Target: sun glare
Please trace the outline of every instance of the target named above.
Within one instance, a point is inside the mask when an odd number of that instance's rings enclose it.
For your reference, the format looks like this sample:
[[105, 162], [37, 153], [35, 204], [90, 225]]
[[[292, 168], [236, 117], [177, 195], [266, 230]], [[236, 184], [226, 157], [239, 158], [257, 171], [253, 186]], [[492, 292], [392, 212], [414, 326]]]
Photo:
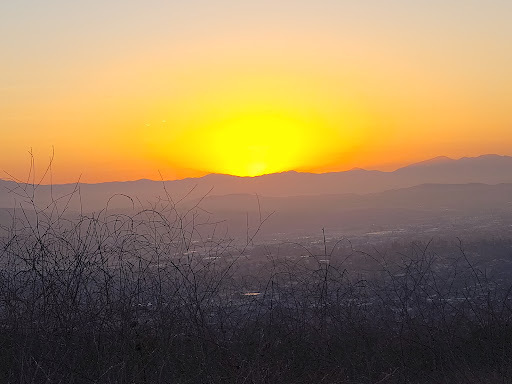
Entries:
[[240, 176], [255, 176], [270, 173], [280, 172], [294, 168], [301, 163], [301, 155], [303, 154], [306, 142], [305, 137], [305, 127], [293, 119], [273, 114], [264, 114], [262, 115], [252, 115], [240, 116], [231, 120], [222, 122], [208, 130], [208, 146], [203, 149], [206, 162], [212, 166], [215, 172], [224, 173]]
[[283, 107], [283, 112], [247, 110], [231, 114], [227, 113], [212, 119], [212, 114], [206, 112], [187, 124], [181, 130], [164, 127], [154, 135], [149, 147], [153, 156], [165, 159], [171, 167], [184, 167], [207, 173], [218, 173], [250, 177], [293, 170], [307, 170], [311, 165], [320, 166], [326, 164], [340, 153], [346, 153], [360, 138], [362, 130], [358, 128], [362, 126], [354, 119], [346, 118], [345, 126], [354, 128], [331, 128], [322, 118], [310, 113], [286, 111]]

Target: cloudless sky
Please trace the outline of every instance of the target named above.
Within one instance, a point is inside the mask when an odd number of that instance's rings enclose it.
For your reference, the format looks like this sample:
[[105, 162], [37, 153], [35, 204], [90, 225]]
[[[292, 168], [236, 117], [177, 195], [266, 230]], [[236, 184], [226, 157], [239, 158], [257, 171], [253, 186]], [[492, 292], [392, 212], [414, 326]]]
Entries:
[[278, 0], [98, 1], [17, 0], [0, 2], [0, 170], [22, 177], [29, 166], [27, 151], [32, 147], [41, 173], [54, 146], [55, 150], [54, 182], [75, 181], [81, 173], [86, 182], [148, 178], [178, 178], [216, 172], [250, 175], [291, 169], [320, 172], [360, 167], [386, 169], [440, 155], [456, 157], [493, 153], [512, 155], [512, 1], [502, 0], [387, 0]]

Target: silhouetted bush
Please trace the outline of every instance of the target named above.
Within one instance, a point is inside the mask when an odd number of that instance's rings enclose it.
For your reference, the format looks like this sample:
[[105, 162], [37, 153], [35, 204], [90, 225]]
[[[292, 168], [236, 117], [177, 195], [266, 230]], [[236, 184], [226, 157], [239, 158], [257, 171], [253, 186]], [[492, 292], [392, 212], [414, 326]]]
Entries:
[[[245, 254], [251, 239], [243, 246], [236, 248], [230, 240], [198, 232], [198, 217], [195, 210], [182, 211], [169, 197], [150, 207], [130, 214], [105, 211], [89, 215], [68, 215], [58, 201], [40, 210], [29, 196], [25, 196], [26, 205], [14, 211], [12, 225], [4, 228], [0, 244], [0, 381], [7, 383], [403, 383], [448, 383], [511, 382], [512, 368], [511, 281], [496, 282], [476, 267], [461, 244], [453, 258], [440, 257], [425, 243], [412, 244], [408, 252], [389, 255], [353, 251], [340, 255], [333, 248], [316, 253], [289, 245], [285, 256], [267, 254], [253, 270]], [[365, 268], [356, 273], [346, 269], [347, 258], [358, 258]]]

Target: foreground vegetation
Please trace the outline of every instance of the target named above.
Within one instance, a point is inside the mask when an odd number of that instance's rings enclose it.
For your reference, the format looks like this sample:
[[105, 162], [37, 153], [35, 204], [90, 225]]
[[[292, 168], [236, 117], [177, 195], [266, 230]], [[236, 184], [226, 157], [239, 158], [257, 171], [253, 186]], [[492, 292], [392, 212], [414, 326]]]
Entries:
[[[255, 269], [246, 255], [253, 236], [248, 235], [246, 245], [235, 247], [230, 240], [216, 237], [214, 224], [200, 223], [195, 210], [181, 212], [171, 198], [130, 215], [103, 211], [94, 215], [67, 216], [59, 201], [46, 208], [15, 209], [11, 226], [2, 228], [0, 247], [0, 381], [6, 383], [442, 383], [512, 383], [512, 335], [512, 280], [490, 279], [467, 254], [462, 243], [453, 258], [440, 257], [428, 244], [415, 243], [390, 255], [352, 250], [347, 256], [326, 245], [320, 255], [304, 249], [300, 258], [267, 254]], [[365, 268], [358, 271], [346, 269], [348, 257], [364, 260]]]

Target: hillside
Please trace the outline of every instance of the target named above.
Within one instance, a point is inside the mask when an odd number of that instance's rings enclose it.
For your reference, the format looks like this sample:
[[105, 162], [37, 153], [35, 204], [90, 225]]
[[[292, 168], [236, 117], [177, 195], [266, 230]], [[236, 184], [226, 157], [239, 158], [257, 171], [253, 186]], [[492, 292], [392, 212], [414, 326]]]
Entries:
[[[92, 211], [104, 208], [108, 204], [110, 208], [126, 208], [140, 203], [155, 202], [158, 198], [171, 199], [175, 201], [183, 199], [196, 199], [207, 195], [211, 196], [239, 194], [247, 194], [274, 197], [338, 194], [368, 194], [382, 192], [388, 190], [412, 187], [421, 184], [455, 184], [478, 183], [489, 184], [512, 183], [512, 156], [485, 155], [479, 157], [454, 160], [443, 158], [415, 164], [401, 168], [393, 172], [372, 171], [357, 169], [348, 171], [319, 174], [301, 173], [293, 171], [250, 178], [216, 174], [211, 174], [204, 177], [170, 181], [157, 181], [145, 180], [91, 184], [68, 184], [48, 186], [42, 185], [35, 188], [31, 185], [23, 184], [17, 185], [11, 181], [0, 180], [0, 207], [7, 208], [16, 206], [28, 196], [34, 195], [37, 206], [47, 206], [52, 200], [59, 199], [62, 204], [67, 204], [70, 210], [81, 210]], [[130, 196], [133, 202], [123, 195]]]

